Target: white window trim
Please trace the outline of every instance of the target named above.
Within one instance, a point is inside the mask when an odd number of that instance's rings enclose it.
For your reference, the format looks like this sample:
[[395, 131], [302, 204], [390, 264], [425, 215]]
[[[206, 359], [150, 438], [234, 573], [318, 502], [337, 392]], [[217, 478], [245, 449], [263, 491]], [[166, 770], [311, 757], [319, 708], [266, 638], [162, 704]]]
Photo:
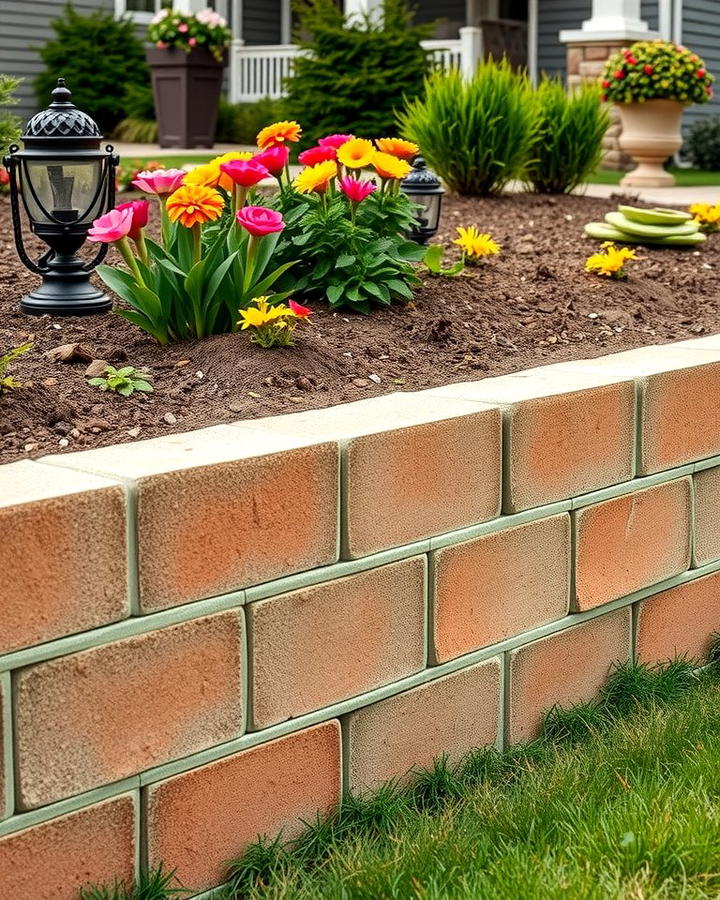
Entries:
[[127, 10], [127, 0], [114, 0], [115, 18], [128, 17], [134, 22], [146, 25], [150, 24], [154, 16], [162, 7], [162, 0], [154, 0], [155, 4], [155, 11], [151, 12], [131, 10]]

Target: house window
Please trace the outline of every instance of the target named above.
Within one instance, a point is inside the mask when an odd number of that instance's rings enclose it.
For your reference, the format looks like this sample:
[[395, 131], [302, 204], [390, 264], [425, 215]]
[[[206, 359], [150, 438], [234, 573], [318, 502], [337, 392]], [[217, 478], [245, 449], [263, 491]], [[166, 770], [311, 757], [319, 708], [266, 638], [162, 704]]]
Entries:
[[132, 19], [137, 22], [147, 24], [158, 11], [165, 7], [171, 8], [173, 4], [172, 0], [115, 0], [115, 13], [117, 17], [128, 15]]

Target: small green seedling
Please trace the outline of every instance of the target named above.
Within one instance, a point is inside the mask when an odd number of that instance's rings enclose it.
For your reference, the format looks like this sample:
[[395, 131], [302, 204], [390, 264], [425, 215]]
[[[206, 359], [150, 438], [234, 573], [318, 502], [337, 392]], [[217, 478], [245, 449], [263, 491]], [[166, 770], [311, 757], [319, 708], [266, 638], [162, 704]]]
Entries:
[[110, 365], [106, 365], [104, 371], [106, 375], [89, 379], [88, 384], [99, 387], [103, 391], [112, 391], [128, 398], [136, 391], [147, 393], [153, 392], [154, 388], [150, 382], [151, 377], [148, 373], [138, 371], [135, 367], [129, 366], [118, 369]]
[[15, 348], [0, 356], [0, 394], [4, 393], [22, 386], [12, 375], [5, 374], [10, 365], [19, 357], [30, 350], [32, 346], [32, 342], [27, 342]]
[[449, 268], [442, 268], [443, 247], [438, 244], [432, 244], [427, 249], [423, 261], [430, 274], [436, 276], [440, 276], [451, 277], [459, 275], [463, 270], [465, 265], [462, 259], [457, 262]]

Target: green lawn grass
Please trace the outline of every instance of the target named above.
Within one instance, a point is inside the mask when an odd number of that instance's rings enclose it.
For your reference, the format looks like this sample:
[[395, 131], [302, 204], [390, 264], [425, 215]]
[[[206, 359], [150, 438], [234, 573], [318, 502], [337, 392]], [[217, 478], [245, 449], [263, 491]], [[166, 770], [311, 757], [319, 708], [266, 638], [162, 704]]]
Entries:
[[187, 164], [200, 164], [208, 162], [213, 158], [213, 155], [207, 154], [179, 154], [168, 156], [164, 155], [139, 157], [135, 156], [125, 156], [121, 157], [120, 165], [123, 167], [132, 167], [140, 169], [145, 168], [148, 162], [160, 162], [166, 168], [182, 168]]
[[[682, 169], [674, 167], [670, 167], [669, 171], [675, 175], [677, 186], [685, 187], [706, 185], [711, 186], [720, 185], [720, 172], [691, 169]], [[589, 183], [609, 184], [614, 185], [618, 184], [625, 173], [607, 170], [596, 170], [588, 179]]]
[[[717, 898], [720, 894], [720, 671], [716, 663], [701, 672], [688, 662], [677, 661], [659, 669], [628, 665], [618, 669], [599, 701], [549, 713], [542, 739], [502, 754], [488, 750], [478, 751], [453, 768], [440, 759], [431, 772], [418, 773], [409, 786], [389, 785], [368, 798], [347, 798], [338, 814], [310, 825], [296, 842], [260, 841], [229, 869], [230, 885], [217, 894], [218, 900], [317, 900], [377, 900], [383, 898], [490, 900], [585, 900], [659, 900], [663, 898]], [[168, 900], [173, 877], [157, 872], [132, 892], [110, 889], [83, 893], [83, 900]]]

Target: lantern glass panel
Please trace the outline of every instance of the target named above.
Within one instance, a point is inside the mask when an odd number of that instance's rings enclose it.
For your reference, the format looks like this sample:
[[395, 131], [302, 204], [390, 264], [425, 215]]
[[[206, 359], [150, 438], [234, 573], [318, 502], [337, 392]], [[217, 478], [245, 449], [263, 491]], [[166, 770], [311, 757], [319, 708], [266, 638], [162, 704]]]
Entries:
[[29, 159], [24, 161], [21, 176], [21, 190], [28, 214], [36, 224], [54, 224], [60, 222], [71, 225], [91, 222], [103, 212], [105, 199], [104, 192], [98, 190], [103, 177], [103, 159], [50, 159], [36, 160]]
[[440, 207], [440, 195], [436, 193], [437, 194], [411, 195], [410, 200], [422, 208], [418, 211], [418, 217], [421, 227], [426, 228], [436, 229], [439, 223]]

